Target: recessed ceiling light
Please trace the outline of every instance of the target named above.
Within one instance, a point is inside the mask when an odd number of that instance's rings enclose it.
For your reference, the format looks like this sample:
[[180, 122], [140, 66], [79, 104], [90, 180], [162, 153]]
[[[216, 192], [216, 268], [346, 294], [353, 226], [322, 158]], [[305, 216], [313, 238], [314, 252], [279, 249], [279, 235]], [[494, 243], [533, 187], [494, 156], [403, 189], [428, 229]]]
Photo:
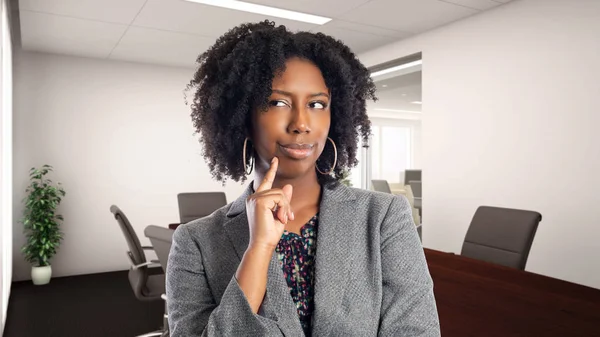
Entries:
[[395, 112], [412, 113], [420, 114], [422, 112], [418, 111], [402, 110], [396, 109], [392, 109], [376, 108], [375, 111]]
[[387, 84], [383, 84], [383, 85], [381, 86], [385, 88], [389, 86]]
[[408, 95], [406, 93], [402, 93], [401, 97], [402, 96], [404, 97]]
[[422, 64], [422, 60], [418, 60], [416, 61], [415, 61], [396, 66], [389, 68], [377, 71], [372, 73], [371, 76], [372, 77], [380, 76], [386, 74], [397, 71], [415, 66], [420, 65]]
[[415, 104], [421, 105], [423, 103], [420, 101], [414, 101], [410, 103]]
[[236, 10], [276, 17], [320, 25], [324, 24], [332, 20], [330, 18], [324, 17], [303, 13], [272, 7], [234, 0], [186, 0], [186, 1]]

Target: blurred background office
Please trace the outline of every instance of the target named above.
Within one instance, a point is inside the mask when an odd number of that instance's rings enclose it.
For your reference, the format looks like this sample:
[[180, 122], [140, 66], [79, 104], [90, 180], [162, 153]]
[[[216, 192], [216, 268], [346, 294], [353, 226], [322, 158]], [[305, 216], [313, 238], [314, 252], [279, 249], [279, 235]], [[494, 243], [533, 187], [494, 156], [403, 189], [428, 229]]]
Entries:
[[[195, 58], [215, 42], [215, 39], [238, 23], [268, 19], [296, 30], [322, 31], [346, 42], [371, 71], [380, 101], [369, 103], [368, 112], [374, 128], [368, 147], [360, 151], [360, 164], [349, 173], [346, 183], [354, 187], [407, 196], [413, 208], [414, 229], [419, 232], [436, 284], [443, 336], [486, 335], [482, 330], [496, 328], [506, 336], [540, 335], [527, 324], [527, 315], [516, 315], [526, 309], [545, 314], [532, 320], [550, 325], [559, 333], [561, 327], [572, 327], [571, 336], [600, 336], [589, 324], [600, 319], [600, 0], [247, 0], [251, 13], [234, 7], [239, 2], [188, 0], [2, 0], [0, 329], [6, 336], [134, 336], [157, 330], [156, 335], [164, 334], [164, 245], [173, 229], [232, 201], [244, 190], [244, 184], [214, 182], [200, 152], [183, 93], [195, 69]], [[61, 182], [67, 193], [58, 209], [65, 219], [60, 228], [65, 236], [52, 260], [52, 278], [48, 285], [34, 286], [31, 280], [32, 265], [24, 259], [21, 248], [27, 242], [21, 224], [30, 168], [53, 165], [52, 180]], [[450, 280], [491, 277], [484, 283], [491, 287], [470, 297], [474, 301], [461, 308], [451, 306], [468, 295], [469, 289], [457, 290]], [[508, 294], [504, 298], [522, 298], [516, 310], [490, 306], [496, 300], [476, 301], [494, 293]], [[487, 324], [452, 326], [453, 322], [489, 312], [477, 321]], [[444, 259], [453, 259], [453, 270], [444, 270]], [[315, 16], [295, 17], [294, 11]], [[457, 300], [451, 294], [468, 294]]]

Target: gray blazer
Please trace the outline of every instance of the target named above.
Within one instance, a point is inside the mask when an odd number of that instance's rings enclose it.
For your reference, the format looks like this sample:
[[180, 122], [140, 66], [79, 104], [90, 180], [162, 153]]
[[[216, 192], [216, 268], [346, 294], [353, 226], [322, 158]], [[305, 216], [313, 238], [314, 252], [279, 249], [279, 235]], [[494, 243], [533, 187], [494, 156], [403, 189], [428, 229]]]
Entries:
[[[315, 265], [314, 304], [312, 336], [440, 336], [439, 322], [433, 291], [433, 285], [407, 200], [403, 197], [351, 188], [341, 184], [333, 189], [324, 188], [320, 208]], [[266, 295], [258, 314], [253, 313], [234, 275], [249, 242], [249, 232], [245, 206], [246, 197], [252, 192], [250, 187], [237, 200], [208, 216], [179, 227], [175, 232], [168, 262], [166, 287], [171, 337], [210, 336], [304, 336], [295, 306], [275, 252], [269, 267]]]

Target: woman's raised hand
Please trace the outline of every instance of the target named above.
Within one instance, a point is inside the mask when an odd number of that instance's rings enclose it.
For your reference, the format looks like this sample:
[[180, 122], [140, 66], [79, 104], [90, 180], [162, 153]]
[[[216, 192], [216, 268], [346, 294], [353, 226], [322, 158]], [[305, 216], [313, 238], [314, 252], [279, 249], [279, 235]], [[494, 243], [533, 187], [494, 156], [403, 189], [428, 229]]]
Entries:
[[290, 202], [293, 190], [291, 185], [286, 185], [279, 189], [272, 189], [278, 166], [278, 159], [276, 156], [271, 162], [270, 167], [261, 183], [255, 192], [246, 199], [246, 206], [250, 236], [249, 249], [254, 248], [274, 250], [280, 240], [288, 220], [294, 220], [294, 215], [291, 209]]

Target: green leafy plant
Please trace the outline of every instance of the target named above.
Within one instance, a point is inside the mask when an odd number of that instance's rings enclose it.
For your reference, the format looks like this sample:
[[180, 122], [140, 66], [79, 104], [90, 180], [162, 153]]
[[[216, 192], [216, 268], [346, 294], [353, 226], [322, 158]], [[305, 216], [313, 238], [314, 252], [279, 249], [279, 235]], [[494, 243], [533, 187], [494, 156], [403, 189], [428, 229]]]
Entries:
[[350, 176], [350, 172], [347, 170], [343, 170], [342, 173], [342, 178], [340, 182], [345, 185], [351, 187], [352, 185], [351, 181], [349, 177]]
[[30, 183], [26, 191], [27, 195], [23, 201], [25, 204], [24, 216], [21, 221], [24, 226], [24, 232], [27, 240], [22, 250], [27, 261], [37, 266], [45, 266], [50, 265], [49, 260], [55, 255], [63, 237], [60, 228], [61, 221], [63, 221], [63, 217], [56, 213], [58, 207], [62, 199], [66, 194], [59, 182], [55, 186], [50, 179], [45, 176], [54, 169], [50, 165], [45, 165], [39, 169], [34, 167], [30, 171]]

